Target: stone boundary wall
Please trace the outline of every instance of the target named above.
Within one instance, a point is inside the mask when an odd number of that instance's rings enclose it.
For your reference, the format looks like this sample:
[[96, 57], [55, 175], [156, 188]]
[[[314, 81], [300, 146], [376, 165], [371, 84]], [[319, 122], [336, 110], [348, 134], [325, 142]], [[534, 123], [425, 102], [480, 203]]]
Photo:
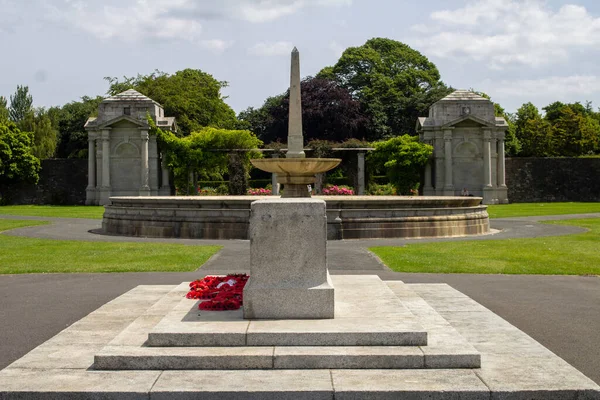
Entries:
[[7, 192], [7, 203], [12, 204], [62, 205], [85, 205], [88, 169], [88, 163], [87, 159], [48, 159], [41, 161], [41, 169], [39, 175], [39, 181], [37, 185], [27, 184], [12, 185]]
[[539, 202], [562, 202], [566, 201], [587, 202], [595, 202], [600, 201], [600, 158], [515, 158], [506, 158], [506, 183], [508, 187], [508, 196], [510, 203]]
[[[510, 203], [576, 201], [593, 202], [600, 201], [600, 158], [516, 158], [506, 158], [506, 182], [508, 186], [508, 195]], [[87, 159], [49, 159], [43, 161], [38, 185], [15, 185], [9, 189], [10, 204], [37, 204], [76, 205], [85, 203], [85, 192], [87, 185]]]

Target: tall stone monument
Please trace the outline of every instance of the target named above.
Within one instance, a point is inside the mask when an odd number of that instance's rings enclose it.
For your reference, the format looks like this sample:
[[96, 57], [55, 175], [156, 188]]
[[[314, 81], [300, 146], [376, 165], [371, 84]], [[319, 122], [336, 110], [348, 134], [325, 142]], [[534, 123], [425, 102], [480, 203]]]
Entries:
[[508, 203], [507, 188], [505, 181], [505, 156], [504, 145], [505, 135], [508, 125], [504, 118], [495, 116], [494, 104], [489, 100], [473, 92], [465, 90], [457, 90], [434, 104], [430, 108], [428, 117], [419, 118], [416, 129], [422, 142], [431, 144], [434, 148], [433, 158], [425, 169], [424, 195], [457, 196], [466, 193], [483, 198], [483, 204]]
[[316, 173], [323, 172], [335, 167], [342, 160], [336, 159], [317, 159], [305, 158], [303, 144], [299, 57], [298, 50], [294, 48], [291, 58], [290, 104], [289, 111], [288, 153], [286, 159], [271, 159], [253, 160], [253, 164], [261, 169], [278, 174], [278, 182], [284, 184], [284, 197], [252, 202], [249, 233], [250, 243], [250, 278], [244, 289], [244, 319], [334, 319], [334, 289], [327, 267], [326, 251], [327, 239], [327, 225], [325, 201], [311, 198], [306, 185], [314, 182]]
[[130, 89], [114, 96], [107, 98], [99, 105], [98, 116], [89, 118], [85, 125], [88, 135], [89, 150], [88, 159], [88, 184], [85, 204], [92, 205], [108, 205], [110, 196], [137, 196], [170, 195], [169, 174], [166, 166], [162, 164], [155, 137], [148, 134], [149, 128], [147, 121], [147, 115], [151, 116], [160, 128], [175, 131], [176, 125], [174, 117], [164, 117], [164, 110], [160, 104], [134, 90]]
[[301, 90], [300, 67], [299, 53], [296, 47], [292, 50], [291, 59], [290, 87], [289, 110], [288, 135], [288, 151], [286, 155], [287, 158], [305, 158], [305, 153], [303, 149], [302, 111], [301, 102]]

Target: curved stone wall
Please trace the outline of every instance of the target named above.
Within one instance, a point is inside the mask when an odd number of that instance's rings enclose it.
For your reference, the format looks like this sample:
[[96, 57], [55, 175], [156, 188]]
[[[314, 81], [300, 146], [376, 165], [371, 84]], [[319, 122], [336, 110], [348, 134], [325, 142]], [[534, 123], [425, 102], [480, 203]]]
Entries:
[[[326, 201], [328, 234], [328, 240], [374, 238], [449, 237], [489, 233], [489, 220], [486, 206], [480, 205], [481, 197], [423, 197], [379, 196], [318, 196]], [[110, 205], [106, 206], [102, 226], [103, 233], [120, 235], [171, 238], [212, 239], [247, 239], [251, 202], [265, 197], [257, 196], [195, 196], [191, 197], [112, 197]]]

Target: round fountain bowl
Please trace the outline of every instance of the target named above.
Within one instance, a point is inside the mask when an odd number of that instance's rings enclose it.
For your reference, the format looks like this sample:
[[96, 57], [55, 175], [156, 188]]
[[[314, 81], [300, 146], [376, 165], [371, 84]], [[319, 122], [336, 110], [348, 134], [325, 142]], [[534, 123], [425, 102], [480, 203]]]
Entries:
[[268, 159], [255, 159], [250, 161], [255, 167], [264, 171], [277, 174], [278, 182], [282, 184], [305, 185], [315, 183], [315, 174], [323, 173], [335, 168], [341, 161], [341, 159], [325, 158], [272, 158]]
[[[480, 205], [481, 199], [477, 197], [421, 196], [314, 196], [326, 202], [328, 240], [351, 239], [384, 238], [450, 237], [486, 234], [490, 232], [487, 206]], [[167, 238], [215, 239], [247, 239], [252, 201], [262, 199], [266, 196], [199, 196], [181, 197], [170, 196], [166, 197], [111, 197], [111, 204], [106, 206], [102, 226], [102, 233], [132, 236]]]

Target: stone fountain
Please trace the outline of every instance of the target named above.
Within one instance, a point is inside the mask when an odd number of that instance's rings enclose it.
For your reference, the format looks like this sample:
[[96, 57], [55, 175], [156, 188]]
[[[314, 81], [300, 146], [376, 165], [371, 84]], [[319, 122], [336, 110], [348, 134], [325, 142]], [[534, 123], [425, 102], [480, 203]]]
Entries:
[[[490, 232], [488, 214], [479, 197], [421, 196], [320, 196], [326, 203], [328, 240], [391, 238], [445, 237], [486, 234]], [[167, 238], [208, 239], [251, 239], [256, 233], [250, 226], [251, 204], [258, 200], [258, 196], [137, 196], [133, 197], [110, 197], [111, 204], [106, 206], [101, 230], [104, 234]], [[278, 182], [284, 185], [283, 199], [311, 198], [307, 186], [315, 182], [315, 175], [332, 169], [339, 163], [340, 159], [306, 158], [303, 147], [299, 54], [295, 48], [292, 55], [287, 159], [260, 159], [251, 161], [257, 168], [276, 174]], [[292, 223], [289, 218], [283, 225], [291, 228]], [[299, 238], [301, 232], [296, 232], [294, 237]]]
[[257, 159], [251, 161], [254, 166], [264, 171], [277, 174], [278, 183], [285, 185], [282, 198], [294, 198], [311, 197], [307, 185], [313, 184], [316, 180], [315, 175], [333, 169], [340, 163], [342, 159], [322, 158], [306, 158], [303, 146], [302, 113], [299, 51], [294, 47], [291, 56], [291, 68], [288, 137], [288, 151], [285, 159]]
[[325, 319], [334, 317], [334, 290], [326, 264], [327, 221], [325, 200], [312, 199], [307, 186], [315, 182], [315, 174], [328, 171], [340, 163], [341, 159], [306, 158], [303, 145], [299, 53], [294, 47], [291, 57], [291, 73], [289, 117], [288, 150], [287, 159], [263, 159], [251, 161], [257, 168], [277, 174], [279, 183], [285, 185], [282, 198], [254, 201], [251, 206], [249, 237], [251, 241], [250, 279], [244, 290], [244, 319]]

